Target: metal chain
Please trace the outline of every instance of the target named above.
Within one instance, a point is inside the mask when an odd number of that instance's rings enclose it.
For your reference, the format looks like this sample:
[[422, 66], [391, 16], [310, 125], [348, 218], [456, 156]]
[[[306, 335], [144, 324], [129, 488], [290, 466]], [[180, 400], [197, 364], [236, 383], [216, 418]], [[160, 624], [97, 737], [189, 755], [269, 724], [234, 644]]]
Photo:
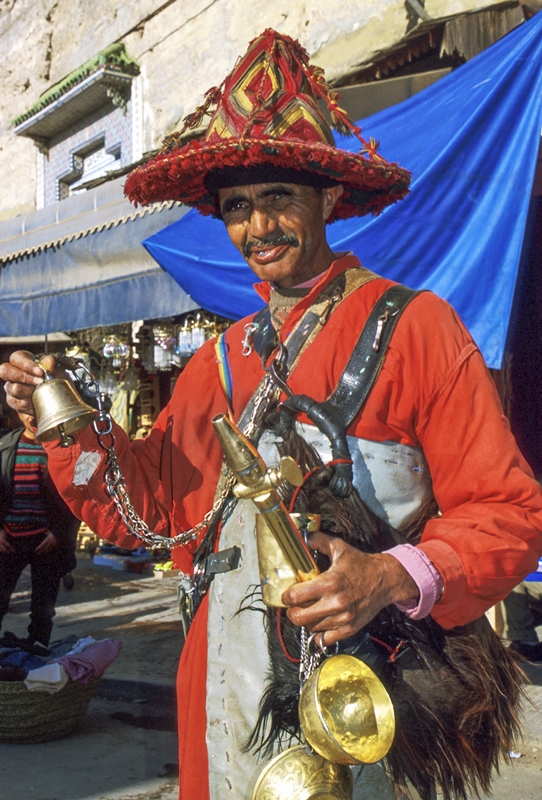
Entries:
[[[216, 514], [220, 511], [236, 480], [232, 473], [227, 475], [223, 486], [212, 507], [197, 525], [170, 538], [153, 532], [136, 511], [126, 488], [126, 482], [119, 465], [115, 447], [112, 416], [104, 408], [105, 394], [100, 391], [98, 382], [82, 359], [69, 357], [62, 354], [52, 354], [57, 364], [73, 373], [80, 382], [86, 395], [95, 399], [98, 407], [98, 417], [92, 423], [100, 445], [107, 454], [107, 466], [104, 477], [108, 494], [113, 500], [117, 510], [129, 532], [151, 547], [163, 547], [169, 549], [185, 545], [197, 539], [209, 526]], [[264, 414], [279, 397], [281, 389], [276, 383], [272, 374], [268, 374], [258, 390], [251, 416], [243, 432], [250, 438], [257, 436], [259, 425]], [[285, 348], [281, 348], [277, 360], [282, 363], [286, 356]]]
[[315, 638], [318, 634], [309, 635], [306, 627], [300, 627], [300, 656], [299, 675], [300, 687], [302, 688], [304, 683], [308, 680], [321, 663], [322, 658], [327, 657], [328, 653], [326, 647], [320, 647], [315, 651], [311, 653], [311, 646]]
[[[287, 355], [287, 349], [281, 343], [279, 350], [269, 368], [264, 365], [266, 375], [256, 392], [253, 402], [253, 408], [249, 419], [242, 432], [254, 443], [259, 437], [261, 421], [265, 414], [278, 404], [284, 385], [284, 381], [288, 378]], [[277, 376], [281, 376], [282, 381], [277, 383]], [[287, 394], [291, 393], [288, 388]]]
[[[151, 547], [163, 547], [169, 549], [185, 545], [198, 538], [201, 533], [205, 531], [229, 494], [235, 482], [235, 477], [229, 474], [213, 506], [196, 526], [171, 538], [153, 532], [136, 511], [126, 488], [126, 482], [119, 465], [115, 447], [116, 442], [113, 432], [113, 419], [104, 407], [105, 394], [100, 391], [98, 383], [93, 375], [81, 359], [63, 356], [57, 359], [58, 364], [72, 372], [82, 382], [85, 394], [96, 399], [98, 407], [98, 416], [92, 423], [100, 445], [107, 454], [107, 466], [104, 477], [108, 494], [113, 500], [120, 516], [131, 534], [135, 536]], [[80, 372], [84, 373], [87, 378], [81, 377]]]

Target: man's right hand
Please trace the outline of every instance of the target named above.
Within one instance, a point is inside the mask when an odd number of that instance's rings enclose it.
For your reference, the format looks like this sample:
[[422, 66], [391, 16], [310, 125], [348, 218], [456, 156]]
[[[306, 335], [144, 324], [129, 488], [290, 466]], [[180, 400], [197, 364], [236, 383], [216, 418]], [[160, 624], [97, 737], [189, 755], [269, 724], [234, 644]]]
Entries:
[[[0, 364], [0, 378], [6, 381], [4, 388], [6, 393], [8, 405], [18, 412], [34, 416], [34, 411], [32, 403], [32, 396], [36, 386], [44, 381], [43, 370], [35, 363], [33, 355], [26, 351], [17, 351], [12, 354], [9, 362]], [[44, 356], [42, 360], [45, 365], [52, 373], [55, 363], [53, 356]]]
[[13, 547], [9, 541], [5, 530], [0, 528], [0, 553], [9, 553], [13, 554], [15, 551]]

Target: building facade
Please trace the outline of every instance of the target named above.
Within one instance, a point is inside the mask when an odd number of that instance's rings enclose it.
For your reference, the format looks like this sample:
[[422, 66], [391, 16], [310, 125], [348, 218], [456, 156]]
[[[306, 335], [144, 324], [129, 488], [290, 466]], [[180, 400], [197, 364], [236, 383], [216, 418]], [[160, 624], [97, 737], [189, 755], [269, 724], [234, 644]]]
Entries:
[[[488, 3], [477, 0], [330, 0], [324, 4], [316, 0], [267, 3], [263, 0], [141, 0], [123, 5], [106, 0], [87, 3], [82, 0], [8, 0], [0, 5], [0, 168], [7, 189], [0, 197], [0, 221], [30, 212], [64, 198], [101, 171], [121, 168], [158, 148], [163, 137], [180, 128], [183, 117], [201, 101], [206, 88], [218, 84], [252, 37], [268, 26], [299, 39], [332, 82], [357, 75], [360, 66], [380, 63], [384, 54], [401, 44], [404, 37], [468, 12], [492, 9], [500, 23], [500, 35], [523, 18], [517, 2]], [[123, 45], [127, 85], [100, 95], [97, 87], [89, 87], [64, 120], [62, 107], [50, 115], [49, 123], [26, 128], [19, 121], [56, 87], [78, 71], [113, 45]], [[390, 76], [389, 65], [374, 78]], [[435, 58], [437, 68], [443, 58]]]

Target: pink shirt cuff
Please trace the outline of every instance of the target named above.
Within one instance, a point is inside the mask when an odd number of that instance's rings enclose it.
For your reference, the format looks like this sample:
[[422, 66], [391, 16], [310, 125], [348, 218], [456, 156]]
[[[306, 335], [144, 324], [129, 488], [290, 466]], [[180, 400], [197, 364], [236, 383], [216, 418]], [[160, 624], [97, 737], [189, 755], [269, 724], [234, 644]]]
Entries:
[[397, 608], [411, 618], [416, 620], [426, 617], [431, 611], [435, 603], [439, 600], [444, 588], [444, 583], [442, 577], [429, 558], [422, 550], [409, 544], [402, 544], [383, 552], [396, 558], [406, 570], [418, 586], [420, 596], [418, 602], [414, 600], [395, 604]]

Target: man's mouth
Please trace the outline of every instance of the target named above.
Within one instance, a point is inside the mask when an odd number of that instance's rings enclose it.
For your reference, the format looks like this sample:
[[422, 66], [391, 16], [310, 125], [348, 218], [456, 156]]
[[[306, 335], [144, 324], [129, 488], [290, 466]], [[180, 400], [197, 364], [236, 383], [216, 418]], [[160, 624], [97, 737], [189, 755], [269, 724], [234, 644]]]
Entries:
[[246, 245], [243, 252], [246, 259], [251, 259], [260, 264], [268, 264], [279, 259], [290, 246], [299, 247], [299, 242], [295, 236], [282, 235], [271, 240], [256, 242], [251, 242]]

